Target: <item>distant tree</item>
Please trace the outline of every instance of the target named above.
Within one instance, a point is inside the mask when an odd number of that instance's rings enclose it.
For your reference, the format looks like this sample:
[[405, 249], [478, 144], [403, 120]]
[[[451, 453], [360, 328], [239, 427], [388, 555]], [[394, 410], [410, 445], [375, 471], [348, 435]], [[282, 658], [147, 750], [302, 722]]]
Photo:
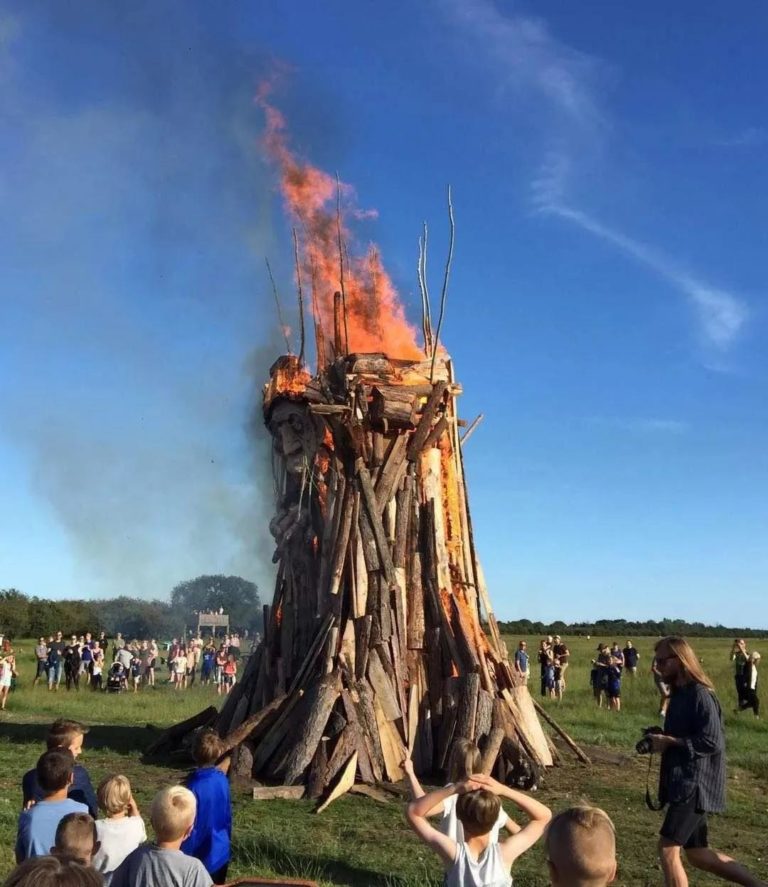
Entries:
[[184, 623], [182, 616], [167, 602], [145, 600], [123, 596], [94, 602], [98, 606], [102, 627], [111, 638], [118, 632], [131, 639], [168, 639], [172, 636], [181, 633]]
[[29, 626], [29, 598], [20, 591], [14, 588], [0, 590], [0, 632], [12, 637], [26, 636]]
[[237, 576], [207, 575], [180, 583], [172, 590], [171, 605], [175, 612], [183, 614], [187, 626], [196, 623], [196, 613], [223, 610], [229, 617], [231, 626], [238, 629], [262, 630], [262, 609], [257, 586], [252, 582]]

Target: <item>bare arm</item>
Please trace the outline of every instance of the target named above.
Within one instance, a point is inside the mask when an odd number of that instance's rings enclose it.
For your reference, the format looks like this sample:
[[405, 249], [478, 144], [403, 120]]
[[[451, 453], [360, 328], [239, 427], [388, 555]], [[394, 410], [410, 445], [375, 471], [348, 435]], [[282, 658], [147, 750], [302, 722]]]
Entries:
[[420, 839], [428, 846], [435, 851], [446, 866], [452, 865], [456, 858], [457, 846], [456, 842], [432, 826], [427, 819], [430, 811], [437, 806], [442, 806], [443, 801], [454, 794], [466, 791], [466, 784], [451, 785], [423, 795], [409, 803], [405, 813], [409, 823]]
[[540, 838], [551, 818], [551, 812], [549, 808], [537, 801], [529, 795], [506, 786], [491, 777], [483, 775], [473, 775], [471, 779], [476, 786], [488, 789], [501, 798], [505, 798], [511, 801], [524, 813], [529, 817], [529, 822], [510, 837], [499, 844], [502, 857], [506, 865], [511, 866], [515, 859], [528, 850]]

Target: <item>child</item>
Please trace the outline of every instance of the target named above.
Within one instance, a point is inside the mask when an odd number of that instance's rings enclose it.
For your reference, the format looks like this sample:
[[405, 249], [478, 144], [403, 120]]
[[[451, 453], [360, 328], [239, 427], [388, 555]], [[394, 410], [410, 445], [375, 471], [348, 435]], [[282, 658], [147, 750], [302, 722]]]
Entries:
[[182, 884], [186, 887], [211, 887], [212, 881], [199, 859], [185, 855], [180, 849], [181, 844], [192, 832], [195, 820], [196, 806], [195, 796], [188, 789], [181, 786], [174, 786], [160, 791], [152, 801], [150, 816], [156, 842], [143, 844], [127, 856], [114, 873], [111, 882], [111, 887], [167, 887], [174, 884]]
[[100, 875], [92, 869], [75, 860], [52, 855], [47, 855], [28, 860], [17, 867], [4, 883], [2, 887], [102, 887], [103, 883]]
[[54, 855], [71, 858], [86, 866], [90, 866], [94, 855], [99, 847], [95, 823], [92, 817], [86, 813], [69, 813], [62, 818], [57, 826], [54, 845], [49, 852]]
[[0, 709], [5, 711], [8, 695], [12, 686], [14, 676], [16, 672], [15, 667], [15, 658], [12, 650], [11, 652], [0, 654]]
[[[469, 780], [437, 790], [411, 802], [407, 809], [408, 821], [421, 840], [435, 851], [443, 863], [445, 870], [444, 887], [512, 887], [511, 869], [513, 862], [539, 839], [551, 817], [549, 809], [523, 793], [507, 787], [488, 776], [476, 774]], [[530, 817], [530, 821], [518, 832], [502, 842], [494, 843], [490, 836], [500, 810], [500, 797], [508, 798]], [[426, 817], [430, 810], [457, 794], [456, 814], [463, 827], [464, 841], [458, 842], [431, 826]]]
[[546, 695], [550, 698], [555, 698], [555, 685], [556, 679], [555, 664], [556, 660], [550, 657], [543, 667], [543, 673], [542, 678], [543, 684], [546, 690]]
[[173, 678], [176, 690], [179, 690], [186, 686], [187, 657], [185, 647], [180, 646], [176, 655], [171, 661]]
[[215, 682], [217, 686], [217, 693], [221, 694], [223, 686], [223, 670], [228, 658], [227, 647], [223, 642], [216, 653], [215, 660]]
[[[448, 769], [449, 786], [468, 780], [473, 772], [479, 772], [481, 765], [481, 755], [478, 747], [473, 741], [466, 739], [459, 739], [452, 745]], [[437, 829], [460, 844], [464, 839], [462, 826], [456, 815], [457, 796], [453, 795], [428, 811], [427, 816], [441, 815], [441, 821]], [[491, 840], [498, 843], [500, 830], [505, 827], [512, 834], [519, 832], [520, 828], [514, 820], [510, 819], [501, 807], [498, 818], [491, 831]], [[413, 799], [418, 799], [424, 796], [425, 792], [416, 777], [411, 759], [407, 757], [403, 763], [403, 767], [409, 780]]]
[[545, 846], [551, 883], [555, 887], [604, 887], [613, 882], [616, 876], [615, 833], [613, 824], [605, 812], [597, 808], [582, 806], [563, 811], [554, 817], [546, 831]]
[[19, 818], [16, 848], [16, 862], [20, 863], [29, 858], [48, 854], [55, 843], [56, 829], [61, 819], [69, 813], [88, 813], [87, 805], [71, 800], [68, 796], [68, 791], [72, 782], [75, 762], [72, 752], [63, 748], [56, 748], [42, 754], [37, 764], [37, 782], [42, 792], [42, 798], [29, 809], [23, 811]]
[[[59, 719], [52, 724], [46, 739], [46, 746], [48, 750], [59, 748], [69, 749], [76, 761], [82, 752], [85, 735], [89, 728], [75, 721], [64, 719]], [[88, 772], [83, 765], [76, 763], [74, 768], [73, 781], [69, 791], [70, 799], [86, 805], [91, 816], [95, 818], [98, 808], [96, 796]], [[34, 803], [43, 799], [43, 793], [37, 781], [37, 772], [35, 767], [25, 774], [22, 780], [23, 804], [24, 808], [28, 808]]]
[[761, 653], [754, 651], [749, 656], [743, 675], [743, 684], [742, 688], [743, 696], [739, 704], [739, 710], [744, 710], [748, 708], [752, 708], [755, 717], [759, 719], [759, 699], [757, 694], [758, 682], [758, 666], [761, 659]]
[[223, 681], [224, 693], [227, 694], [230, 692], [236, 681], [237, 665], [237, 661], [235, 655], [230, 652], [227, 656], [226, 661], [223, 667]]
[[106, 815], [105, 819], [96, 820], [96, 829], [100, 847], [93, 860], [93, 867], [103, 874], [105, 885], [109, 885], [113, 873], [128, 855], [147, 839], [145, 826], [133, 797], [129, 780], [123, 774], [105, 778], [99, 785], [97, 794], [99, 806]]
[[553, 676], [554, 684], [552, 696], [562, 702], [564, 686], [564, 680], [563, 676], [564, 672], [564, 667], [559, 657], [555, 657], [553, 665], [554, 665], [554, 672]]
[[606, 692], [611, 710], [617, 711], [621, 711], [621, 680], [622, 666], [616, 657], [611, 656], [610, 662], [606, 669], [607, 677]]
[[197, 811], [193, 830], [180, 846], [184, 853], [200, 859], [211, 876], [214, 884], [224, 884], [231, 855], [230, 847], [232, 827], [232, 818], [229, 782], [224, 772], [216, 767], [224, 749], [222, 741], [215, 731], [208, 729], [198, 733], [195, 738], [192, 751], [194, 759], [198, 767], [186, 781], [186, 786], [194, 793], [197, 804]]

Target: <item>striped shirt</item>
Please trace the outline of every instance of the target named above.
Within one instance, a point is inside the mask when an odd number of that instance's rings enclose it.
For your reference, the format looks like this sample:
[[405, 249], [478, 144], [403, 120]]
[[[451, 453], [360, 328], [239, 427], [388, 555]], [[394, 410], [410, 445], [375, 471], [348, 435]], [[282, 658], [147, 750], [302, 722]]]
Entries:
[[689, 801], [695, 796], [697, 809], [704, 812], [722, 812], [725, 808], [726, 769], [725, 764], [725, 741], [721, 708], [715, 694], [702, 684], [693, 682], [679, 687], [673, 687], [663, 731], [667, 735], [685, 740], [685, 746], [671, 747], [664, 751], [661, 761], [659, 798], [662, 802], [675, 804]]

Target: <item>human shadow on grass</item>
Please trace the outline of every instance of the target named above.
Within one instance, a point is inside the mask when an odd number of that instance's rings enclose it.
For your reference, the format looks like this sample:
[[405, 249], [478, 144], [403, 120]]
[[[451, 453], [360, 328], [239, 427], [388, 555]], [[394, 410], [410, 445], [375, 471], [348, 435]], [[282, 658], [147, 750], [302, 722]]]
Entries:
[[[107, 749], [120, 753], [143, 751], [164, 731], [150, 725], [141, 726], [123, 725], [97, 725], [89, 728], [87, 739], [87, 747], [94, 750]], [[10, 721], [2, 721], [0, 725], [0, 739], [6, 739], [13, 743], [23, 744], [36, 743], [44, 745], [50, 724], [15, 723]], [[159, 760], [157, 764], [166, 764], [169, 762]]]
[[311, 855], [286, 848], [284, 843], [268, 837], [246, 837], [236, 836], [233, 842], [233, 855], [240, 868], [245, 870], [268, 867], [279, 876], [328, 881], [335, 884], [357, 887], [410, 887], [417, 884], [421, 887], [438, 887], [443, 883], [441, 878], [433, 878], [424, 872], [412, 877], [399, 876], [352, 865], [340, 859], [321, 854]]

